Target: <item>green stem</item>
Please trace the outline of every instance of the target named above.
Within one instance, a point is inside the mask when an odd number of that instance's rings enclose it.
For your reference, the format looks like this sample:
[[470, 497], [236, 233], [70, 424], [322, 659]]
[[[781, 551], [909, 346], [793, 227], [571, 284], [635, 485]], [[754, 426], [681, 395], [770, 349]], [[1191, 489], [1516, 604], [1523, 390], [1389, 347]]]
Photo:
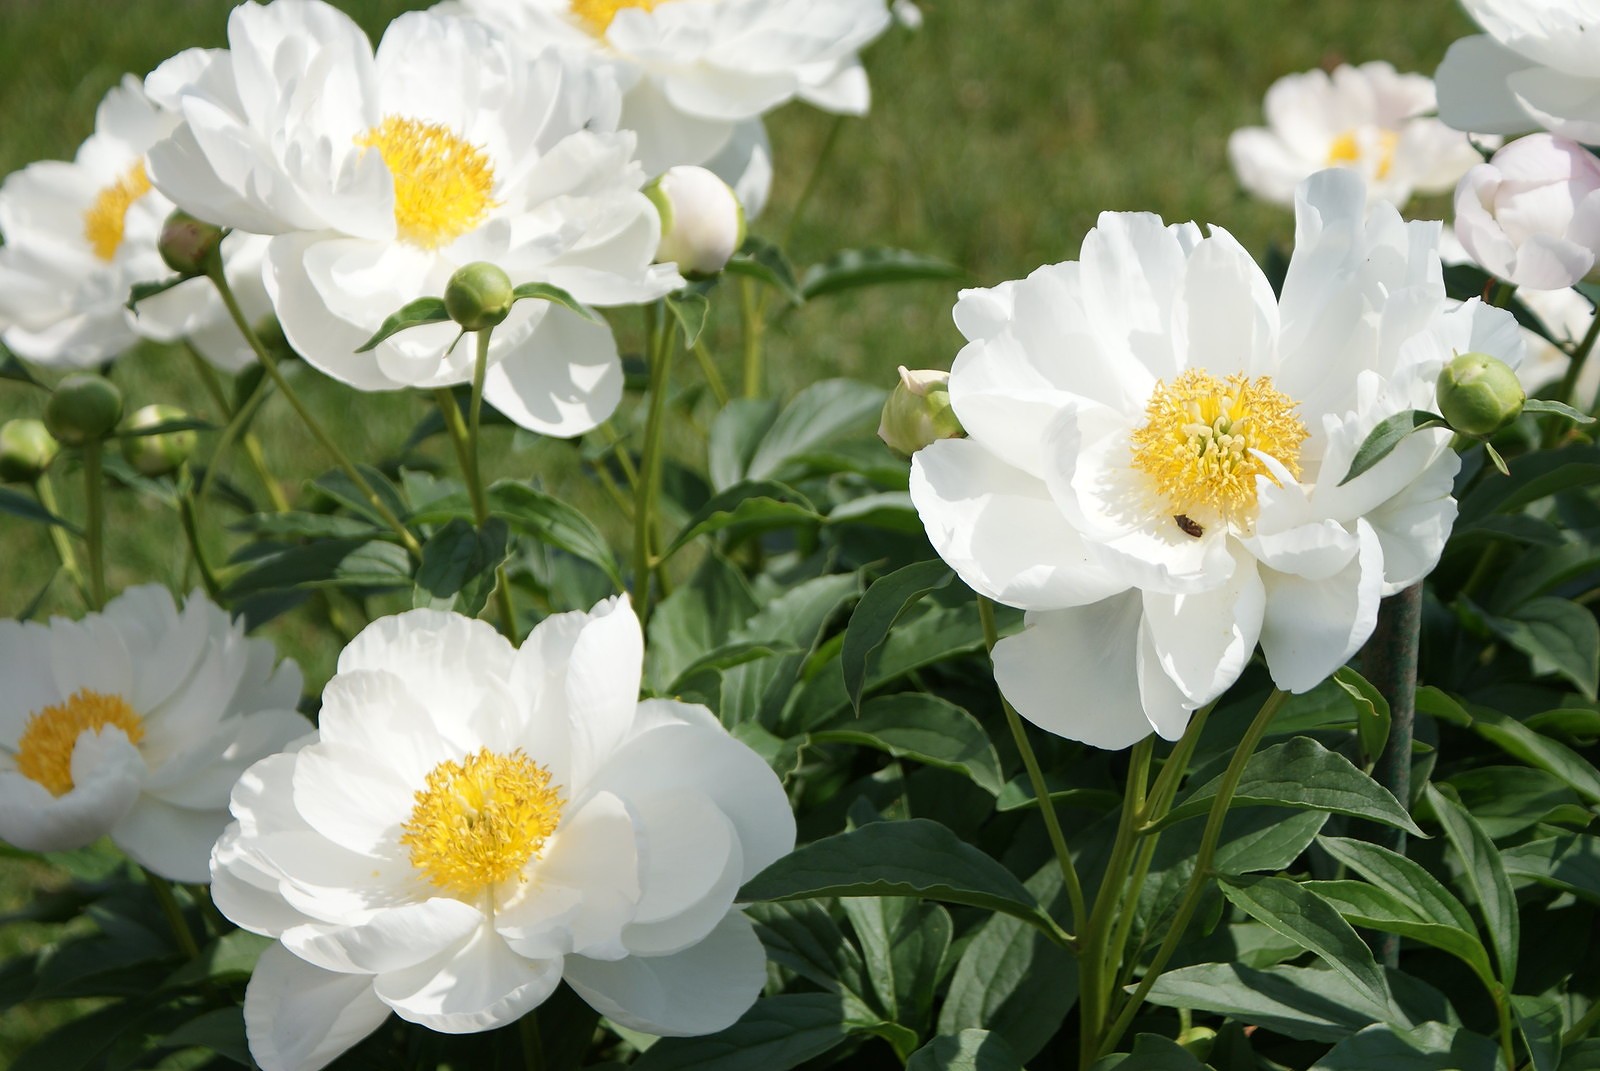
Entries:
[[1491, 995], [1495, 1002], [1498, 1025], [1499, 1040], [1506, 1071], [1515, 1071], [1516, 1066], [1515, 1057], [1514, 1032], [1510, 1008], [1510, 996], [1502, 987], [1497, 987]]
[[525, 1071], [545, 1071], [546, 1064], [542, 1038], [535, 1011], [530, 1011], [519, 1020], [519, 1031], [523, 1054]]
[[206, 592], [213, 601], [221, 601], [221, 587], [206, 558], [199, 534], [198, 515], [198, 505], [191, 476], [186, 466], [181, 478], [179, 501], [179, 514], [186, 539]]
[[324, 450], [332, 456], [336, 464], [362, 493], [377, 514], [395, 533], [413, 558], [420, 560], [421, 547], [416, 538], [392, 512], [366, 479], [317, 421], [278, 367], [275, 359], [256, 333], [239, 306], [222, 270], [219, 258], [214, 258], [208, 275], [229, 313], [274, 384]]
[[[600, 425], [599, 429], [605, 436], [619, 467], [628, 483], [629, 489], [637, 489], [639, 475], [631, 457], [624, 448], [623, 438], [616, 430], [609, 420]], [[647, 340], [647, 346], [652, 344]]]
[[[62, 566], [86, 604], [90, 601], [90, 595], [74, 549], [65, 529], [58, 525], [48, 525], [49, 536]], [[41, 473], [33, 485], [35, 494], [42, 507], [55, 516], [62, 516], [51, 482], [46, 474]]]
[[763, 362], [762, 358], [763, 338], [766, 325], [761, 308], [756, 300], [755, 285], [749, 278], [740, 278], [740, 313], [743, 342], [743, 396], [748, 399], [760, 398], [762, 392]]
[[[1086, 907], [1080, 881], [1070, 854], [1055, 807], [1036, 755], [1028, 739], [1020, 716], [1002, 694], [1001, 703], [1014, 741], [1021, 756], [1050, 839], [1069, 900], [1073, 928], [1077, 933], [1086, 918]], [[986, 648], [991, 654], [998, 639], [993, 603], [981, 595], [977, 599]]]
[[1196, 857], [1194, 871], [1186, 887], [1179, 909], [1165, 937], [1140, 983], [1110, 1028], [1099, 1040], [1097, 1055], [1102, 1055], [1114, 1048], [1130, 1025], [1137, 1012], [1179, 945], [1198, 906], [1207, 881], [1212, 877], [1211, 868], [1228, 810], [1247, 763], [1266, 731], [1274, 715], [1287, 697], [1287, 693], [1275, 689], [1264, 702], [1240, 743], [1224, 774], [1209, 814]]
[[[1390, 730], [1381, 753], [1373, 757], [1372, 778], [1390, 792], [1408, 813], [1412, 797], [1411, 775], [1423, 592], [1420, 582], [1380, 601], [1375, 629], [1362, 653], [1361, 669], [1390, 705]], [[1379, 961], [1390, 968], [1398, 967], [1400, 939], [1398, 934], [1379, 932], [1371, 935]], [[1372, 841], [1399, 854], [1406, 854], [1406, 832], [1383, 825], [1371, 834]]]
[[89, 567], [91, 609], [97, 611], [103, 609], [107, 599], [104, 565], [104, 496], [102, 465], [104, 442], [93, 438], [82, 445], [82, 463], [85, 487], [86, 507], [85, 538]]
[[208, 492], [215, 473], [219, 471], [223, 459], [236, 441], [241, 441], [250, 434], [247, 427], [268, 397], [271, 389], [270, 381], [263, 377], [256, 388], [231, 416], [217, 438], [196, 495], [203, 499]]
[[[1558, 387], [1557, 400], [1566, 404], [1572, 404], [1577, 382], [1600, 334], [1600, 314], [1597, 314], [1576, 348], [1571, 354], [1568, 367]], [[1542, 438], [1544, 446], [1551, 446], [1562, 433], [1567, 423], [1562, 417], [1553, 415], [1545, 423]]]
[[194, 960], [199, 954], [199, 948], [177, 902], [171, 882], [146, 868], [141, 868], [179, 947], [187, 959]]
[[639, 479], [636, 485], [633, 568], [635, 608], [642, 623], [648, 620], [651, 597], [651, 576], [654, 564], [651, 550], [655, 510], [662, 470], [661, 445], [669, 371], [675, 334], [661, 318], [658, 305], [645, 306], [646, 329], [650, 349], [649, 398], [644, 444], [641, 456]]
[[1110, 940], [1119, 907], [1124, 914], [1132, 914], [1132, 906], [1125, 902], [1125, 893], [1135, 850], [1138, 846], [1138, 827], [1147, 796], [1153, 745], [1152, 736], [1146, 736], [1132, 748], [1124, 798], [1112, 850], [1095, 896], [1094, 908], [1084, 932], [1080, 962], [1080, 1064], [1085, 1070], [1095, 1061], [1101, 1026], [1108, 1020], [1111, 1004], [1111, 984], [1121, 964], [1111, 962]]
[[[260, 442], [253, 432], [246, 430], [239, 434], [241, 445], [274, 511], [280, 513], [289, 511], [290, 505], [279, 483], [268, 468]], [[190, 344], [186, 343], [185, 348], [201, 381], [214, 402], [227, 420], [232, 421], [235, 414], [216, 369]]]
[[728, 391], [703, 341], [698, 339], [692, 349], [693, 354], [696, 358], [719, 407], [725, 406], [729, 399]]
[[1595, 1000], [1585, 1013], [1563, 1036], [1561, 1040], [1563, 1048], [1586, 1038], [1597, 1024], [1600, 1024], [1600, 1000]]

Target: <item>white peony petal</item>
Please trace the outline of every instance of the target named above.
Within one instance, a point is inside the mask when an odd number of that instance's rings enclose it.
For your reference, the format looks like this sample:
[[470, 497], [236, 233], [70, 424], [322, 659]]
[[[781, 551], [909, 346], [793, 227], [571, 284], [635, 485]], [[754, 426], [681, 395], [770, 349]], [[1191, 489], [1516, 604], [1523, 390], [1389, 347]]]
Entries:
[[1538, 125], [1516, 99], [1505, 81], [1510, 75], [1531, 65], [1529, 60], [1485, 35], [1460, 38], [1451, 45], [1435, 75], [1441, 120], [1455, 129], [1490, 134], [1516, 135], [1534, 130]]
[[298, 957], [325, 970], [361, 974], [381, 974], [412, 967], [445, 952], [457, 949], [484, 925], [484, 915], [477, 908], [454, 899], [437, 897], [378, 911], [368, 922], [353, 926], [308, 923], [285, 930], [280, 938], [284, 947]]
[[615, 343], [608, 326], [592, 323], [562, 307], [551, 307], [533, 332], [515, 346], [507, 348], [485, 378], [484, 399], [519, 426], [550, 436], [569, 438], [591, 430], [609, 417], [620, 402], [623, 382], [622, 369]]
[[1243, 247], [1227, 232], [1213, 226], [1212, 233], [1191, 252], [1174, 316], [1184, 322], [1178, 337], [1186, 339], [1185, 367], [1203, 369], [1220, 378], [1239, 371], [1254, 377], [1276, 372], [1276, 349], [1279, 328], [1277, 300], [1264, 274]]
[[1361, 548], [1355, 560], [1335, 575], [1319, 582], [1269, 571], [1263, 575], [1266, 602], [1260, 642], [1274, 681], [1281, 688], [1300, 694], [1325, 680], [1358, 650], [1374, 629], [1383, 583], [1382, 551], [1372, 526], [1363, 519], [1356, 526]]
[[1135, 660], [1143, 608], [1138, 592], [1128, 592], [1088, 606], [1049, 612], [1029, 612], [1023, 632], [1001, 639], [993, 649], [995, 680], [1006, 698], [1024, 718], [1046, 731], [1106, 749], [1126, 748], [1149, 734], [1151, 727], [1140, 699]]
[[230, 821], [226, 809], [198, 810], [174, 805], [146, 794], [109, 830], [114, 843], [137, 863], [169, 880], [188, 883], [204, 883], [210, 881], [210, 859], [213, 846]]
[[1178, 686], [1190, 707], [1202, 706], [1218, 696], [1235, 682], [1253, 655], [1261, 628], [1266, 595], [1255, 563], [1241, 550], [1234, 554], [1236, 565], [1231, 579], [1219, 588], [1196, 594], [1167, 595], [1146, 591], [1143, 597], [1144, 626], [1164, 672]]
[[410, 968], [376, 976], [374, 993], [402, 1018], [442, 1033], [470, 1033], [504, 1026], [539, 1006], [555, 989], [562, 977], [562, 959], [529, 960], [511, 951], [501, 937], [486, 923], [458, 950]]
[[138, 752], [121, 730], [109, 726], [97, 732], [85, 731], [79, 735], [72, 756], [73, 789], [58, 797], [51, 794], [44, 786], [14, 771], [0, 769], [0, 839], [29, 851], [62, 851], [80, 848], [109, 832], [137, 801], [146, 768]]
[[246, 992], [244, 1014], [251, 1055], [264, 1071], [318, 1071], [381, 1026], [389, 1014], [389, 1008], [375, 997], [371, 977], [325, 971], [304, 962], [276, 944], [264, 951], [253, 970]]
[[734, 1024], [754, 1002], [766, 981], [765, 954], [749, 920], [740, 912], [732, 910], [705, 940], [671, 956], [633, 957], [609, 962], [571, 956], [566, 965], [566, 981], [594, 1008], [613, 1021], [628, 1028], [662, 1036], [682, 1036], [712, 1033]]

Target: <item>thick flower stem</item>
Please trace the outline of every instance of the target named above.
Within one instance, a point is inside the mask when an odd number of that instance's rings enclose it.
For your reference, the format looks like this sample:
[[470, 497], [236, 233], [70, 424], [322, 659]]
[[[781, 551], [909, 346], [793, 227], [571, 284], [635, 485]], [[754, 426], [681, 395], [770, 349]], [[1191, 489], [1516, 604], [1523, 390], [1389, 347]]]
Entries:
[[[1080, 881], [1074, 865], [1051, 797], [1036, 755], [1027, 737], [1022, 720], [1010, 703], [1002, 695], [1001, 702], [1014, 741], [1023, 761], [1062, 875], [1070, 906], [1074, 932], [1080, 931], [1087, 913]], [[986, 648], [991, 654], [998, 638], [992, 602], [980, 595], [977, 599]]]
[[348, 457], [331, 438], [311, 413], [278, 367], [275, 358], [261, 341], [241, 309], [222, 271], [220, 260], [216, 260], [208, 273], [232, 319], [243, 335], [271, 380], [318, 442], [334, 459], [337, 465], [362, 493], [379, 517], [391, 528], [414, 559], [421, 560], [421, 547], [416, 538], [392, 512]]
[[651, 601], [651, 578], [654, 565], [652, 554], [656, 507], [662, 471], [662, 437], [670, 362], [673, 354], [674, 332], [657, 305], [645, 307], [646, 331], [650, 351], [649, 372], [649, 399], [644, 442], [636, 491], [634, 519], [633, 572], [635, 608], [642, 623], [648, 621]]
[[91, 439], [82, 445], [82, 465], [84, 477], [86, 506], [85, 539], [89, 568], [89, 588], [91, 609], [97, 611], [104, 608], [107, 597], [104, 564], [104, 491], [102, 465], [104, 442], [99, 439]]
[[[237, 433], [241, 447], [265, 492], [274, 512], [288, 512], [291, 507], [279, 483], [268, 467], [259, 439], [249, 429]], [[214, 367], [191, 345], [186, 344], [185, 348], [203, 385], [226, 419], [231, 422], [236, 415]], [[218, 454], [213, 454], [213, 465]]]
[[[1369, 680], [1388, 701], [1392, 723], [1383, 751], [1376, 758], [1372, 777], [1395, 797], [1401, 807], [1409, 811], [1411, 796], [1411, 764], [1422, 605], [1422, 586], [1419, 582], [1381, 601], [1375, 629], [1363, 652], [1361, 665]], [[1388, 967], [1398, 966], [1399, 935], [1387, 933], [1373, 934], [1377, 956]], [[1406, 833], [1381, 825], [1371, 836], [1372, 841], [1403, 855], [1406, 848]]]
[[[48, 528], [51, 541], [62, 567], [87, 605], [90, 599], [90, 593], [71, 542], [65, 529], [52, 523]], [[35, 495], [42, 507], [54, 516], [62, 516], [52, 485], [47, 475], [41, 473], [33, 485]]]
[[1264, 702], [1241, 741], [1224, 773], [1209, 813], [1195, 861], [1195, 869], [1185, 889], [1182, 901], [1167, 933], [1139, 984], [1110, 1027], [1097, 1040], [1095, 1059], [1112, 1050], [1127, 1030], [1149, 992], [1177, 949], [1198, 906], [1207, 881], [1213, 876], [1211, 869], [1226, 817], [1245, 767], [1288, 694], [1276, 688]]
[[146, 868], [141, 868], [180, 949], [186, 958], [192, 960], [199, 956], [199, 947], [176, 899], [171, 882]]

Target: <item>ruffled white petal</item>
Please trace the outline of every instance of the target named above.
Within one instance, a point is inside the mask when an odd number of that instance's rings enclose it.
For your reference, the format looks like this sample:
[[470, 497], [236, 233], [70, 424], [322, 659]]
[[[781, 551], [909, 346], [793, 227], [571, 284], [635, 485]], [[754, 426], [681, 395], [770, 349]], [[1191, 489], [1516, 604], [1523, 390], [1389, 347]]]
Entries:
[[388, 1017], [390, 1009], [375, 997], [370, 976], [329, 972], [306, 963], [276, 944], [264, 951], [254, 968], [246, 993], [244, 1009], [247, 1036], [252, 1056], [264, 1071], [318, 1071], [381, 1026]]

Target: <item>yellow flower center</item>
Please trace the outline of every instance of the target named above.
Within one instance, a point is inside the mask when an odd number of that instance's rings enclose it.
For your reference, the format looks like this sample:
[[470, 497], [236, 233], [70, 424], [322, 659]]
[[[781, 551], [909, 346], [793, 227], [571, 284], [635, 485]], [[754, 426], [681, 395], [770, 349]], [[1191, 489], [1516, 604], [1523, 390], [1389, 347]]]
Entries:
[[463, 140], [442, 125], [393, 115], [385, 117], [381, 123], [356, 139], [359, 146], [377, 149], [393, 177], [396, 226], [402, 238], [421, 248], [434, 249], [447, 244], [478, 226], [497, 203], [492, 198], [495, 171], [486, 151]]
[[142, 720], [121, 696], [80, 689], [62, 703], [46, 707], [29, 718], [19, 739], [16, 763], [19, 772], [42, 785], [55, 796], [62, 796], [74, 787], [71, 771], [72, 756], [78, 739], [84, 731], [97, 732], [109, 725], [123, 730], [131, 743], [138, 744], [145, 736]]
[[550, 772], [518, 750], [504, 756], [483, 749], [459, 763], [449, 759], [428, 773], [425, 788], [417, 792], [410, 818], [403, 826], [400, 843], [409, 848], [411, 865], [437, 887], [464, 899], [519, 873], [531, 858], [536, 857], [559, 823], [563, 801], [558, 787], [550, 787]]
[[[1358, 164], [1363, 158], [1362, 149], [1355, 130], [1346, 130], [1336, 138], [1330, 147], [1326, 161], [1326, 166], [1344, 166]], [[1396, 131], [1385, 129], [1378, 132], [1378, 148], [1375, 174], [1378, 179], [1386, 179], [1391, 171], [1394, 156], [1400, 135]]]
[[1238, 372], [1223, 380], [1201, 370], [1189, 369], [1180, 374], [1170, 385], [1159, 381], [1146, 407], [1147, 423], [1132, 433], [1133, 467], [1145, 473], [1182, 530], [1193, 537], [1203, 533], [1202, 523], [1251, 519], [1256, 506], [1256, 477], [1272, 474], [1255, 452], [1270, 456], [1297, 478], [1299, 447], [1309, 433], [1295, 412], [1296, 403], [1275, 389], [1267, 376], [1251, 379]]
[[127, 212], [133, 203], [150, 191], [151, 185], [142, 158], [114, 182], [100, 190], [93, 204], [83, 215], [84, 236], [98, 258], [107, 262], [113, 259], [123, 240]]
[[597, 36], [603, 36], [616, 16], [619, 10], [626, 8], [639, 8], [647, 11], [651, 10], [668, 0], [570, 0], [570, 10]]

